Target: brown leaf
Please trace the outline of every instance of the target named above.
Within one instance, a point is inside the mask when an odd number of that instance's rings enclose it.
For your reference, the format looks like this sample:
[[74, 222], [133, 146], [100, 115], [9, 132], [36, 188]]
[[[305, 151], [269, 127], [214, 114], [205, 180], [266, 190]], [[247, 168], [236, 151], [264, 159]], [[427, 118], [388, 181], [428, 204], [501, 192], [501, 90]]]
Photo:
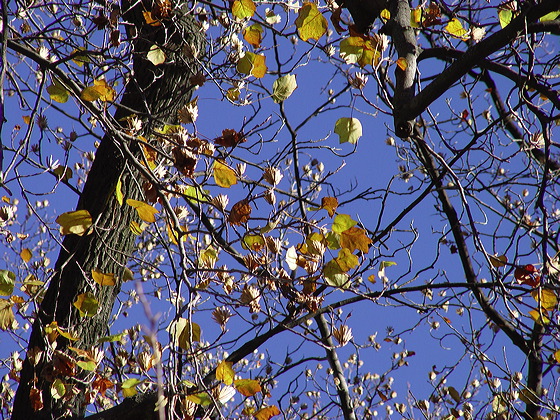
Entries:
[[222, 131], [222, 136], [219, 137], [213, 140], [218, 145], [226, 147], [234, 147], [241, 143], [245, 142], [246, 140], [242, 133], [237, 132], [232, 129], [226, 129]]
[[92, 385], [94, 389], [98, 390], [99, 393], [104, 397], [107, 390], [114, 387], [114, 383], [112, 382], [108, 379], [101, 377], [99, 377], [93, 381]]
[[327, 210], [328, 213], [331, 218], [334, 214], [338, 206], [338, 201], [336, 197], [323, 197], [322, 200], [321, 204], [321, 208]]
[[228, 218], [228, 222], [232, 225], [240, 225], [245, 223], [249, 220], [251, 213], [252, 209], [247, 199], [244, 199], [233, 205]]
[[174, 166], [184, 175], [188, 177], [192, 177], [198, 160], [197, 156], [185, 149], [177, 146], [172, 150], [174, 161]]
[[29, 399], [33, 410], [37, 412], [37, 411], [42, 410], [43, 406], [44, 406], [42, 394], [40, 390], [34, 387], [30, 389]]
[[354, 226], [342, 232], [340, 241], [343, 248], [348, 248], [352, 252], [357, 249], [365, 253], [369, 252], [369, 246], [372, 242], [370, 238], [365, 235], [365, 230]]

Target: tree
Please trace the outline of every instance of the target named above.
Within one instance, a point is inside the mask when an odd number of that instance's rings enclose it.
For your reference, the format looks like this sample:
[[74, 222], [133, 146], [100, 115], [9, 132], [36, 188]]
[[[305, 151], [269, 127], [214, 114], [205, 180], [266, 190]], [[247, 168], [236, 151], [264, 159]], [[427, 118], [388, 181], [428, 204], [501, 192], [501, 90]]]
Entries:
[[[78, 417], [107, 418], [272, 418], [371, 418], [383, 412], [409, 418], [554, 418], [560, 412], [554, 397], [560, 353], [558, 343], [558, 243], [557, 172], [560, 167], [553, 138], [560, 120], [557, 36], [560, 32], [558, 1], [510, 1], [493, 7], [482, 1], [416, 3], [403, 0], [322, 2], [190, 1], [144, 0], [140, 2], [2, 3], [1, 130], [12, 129], [10, 142], [3, 137], [2, 186], [6, 192], [0, 214], [7, 261], [19, 260], [1, 272], [0, 326], [27, 355], [16, 351], [4, 360], [3, 411], [14, 419]], [[384, 338], [371, 333], [368, 316], [386, 330]], [[423, 379], [407, 372], [426, 360]], [[67, 209], [70, 194], [79, 196], [76, 209]], [[393, 150], [398, 166], [380, 156]], [[385, 147], [374, 134], [386, 127]], [[52, 269], [49, 264], [59, 243], [60, 250]]]

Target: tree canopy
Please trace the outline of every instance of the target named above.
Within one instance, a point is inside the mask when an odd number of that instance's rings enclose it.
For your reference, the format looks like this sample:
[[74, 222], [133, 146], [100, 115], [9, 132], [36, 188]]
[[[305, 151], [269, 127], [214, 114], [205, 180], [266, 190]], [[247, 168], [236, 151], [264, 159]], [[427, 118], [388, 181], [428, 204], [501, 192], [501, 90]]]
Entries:
[[557, 0], [513, 0], [494, 4], [481, 0], [419, 2], [415, 0], [225, 1], [156, 0], [74, 1], [1, 1], [0, 131], [2, 135], [0, 228], [4, 266], [0, 273], [0, 335], [3, 345], [2, 416], [16, 419], [90, 418], [94, 419], [315, 418], [554, 419], [560, 414], [557, 392], [560, 359], [558, 295], [560, 272], [558, 185], [560, 155], [555, 137], [560, 131], [560, 7]]

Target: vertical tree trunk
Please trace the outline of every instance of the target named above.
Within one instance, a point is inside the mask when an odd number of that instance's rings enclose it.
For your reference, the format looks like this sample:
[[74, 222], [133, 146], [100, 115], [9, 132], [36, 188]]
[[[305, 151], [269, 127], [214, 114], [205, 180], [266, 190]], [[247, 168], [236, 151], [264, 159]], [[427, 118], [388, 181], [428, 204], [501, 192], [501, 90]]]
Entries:
[[[73, 384], [76, 394], [67, 401], [52, 399], [50, 389], [52, 381], [64, 375], [57, 366], [56, 356], [46, 342], [44, 327], [54, 321], [61, 327], [71, 329], [80, 339], [71, 346], [88, 349], [97, 344], [98, 339], [108, 334], [107, 327], [115, 300], [120, 290], [126, 262], [134, 248], [135, 236], [130, 232], [129, 224], [134, 215], [132, 207], [119, 204], [115, 196], [115, 188], [120, 177], [125, 198], [142, 199], [141, 176], [120, 149], [120, 142], [114, 132], [107, 131], [98, 149], [76, 209], [87, 209], [91, 215], [94, 223], [93, 233], [83, 236], [69, 235], [65, 237], [55, 267], [55, 271], [34, 323], [28, 349], [39, 349], [44, 353], [36, 366], [25, 360], [13, 408], [12, 420], [47, 419], [68, 416], [84, 417], [85, 409], [85, 393], [87, 386], [76, 380]], [[115, 118], [121, 124], [124, 117], [135, 114], [144, 122], [144, 135], [148, 138], [152, 129], [163, 123], [176, 123], [178, 110], [190, 100], [194, 88], [189, 79], [200, 70], [198, 58], [192, 55], [192, 51], [204, 52], [204, 34], [188, 11], [188, 7], [177, 7], [156, 26], [147, 25], [141, 12], [153, 10], [153, 1], [131, 2], [124, 0], [122, 4], [123, 16], [130, 26], [128, 31], [134, 56], [134, 73], [127, 85]], [[81, 317], [73, 305], [78, 295], [90, 291], [99, 302], [100, 312], [92, 317]], [[146, 53], [155, 44], [165, 48], [167, 62], [156, 67], [146, 59]], [[100, 286], [91, 280], [91, 269], [114, 274], [117, 280], [115, 286]], [[34, 411], [30, 392], [42, 392], [44, 407], [41, 411]], [[57, 340], [56, 352], [64, 352], [69, 342], [60, 336]], [[138, 153], [136, 144], [127, 144], [130, 149]], [[64, 383], [72, 383], [72, 379], [65, 376]]]

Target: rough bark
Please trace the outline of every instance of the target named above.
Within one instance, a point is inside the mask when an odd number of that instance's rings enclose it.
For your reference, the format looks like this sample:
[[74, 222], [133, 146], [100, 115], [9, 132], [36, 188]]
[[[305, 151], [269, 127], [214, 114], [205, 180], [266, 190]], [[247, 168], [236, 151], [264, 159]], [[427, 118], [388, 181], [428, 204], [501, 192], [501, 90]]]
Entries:
[[[34, 323], [28, 347], [43, 350], [43, 356], [36, 366], [25, 360], [14, 404], [12, 419], [48, 419], [68, 416], [83, 417], [85, 410], [86, 377], [75, 376], [81, 380], [65, 377], [65, 383], [72, 383], [78, 393], [67, 402], [51, 399], [50, 386], [53, 380], [62, 373], [53, 362], [52, 351], [46, 343], [44, 327], [54, 321], [61, 327], [71, 330], [80, 338], [72, 346], [88, 349], [96, 345], [99, 338], [106, 335], [113, 305], [120, 290], [126, 262], [134, 247], [135, 238], [128, 227], [135, 214], [131, 206], [119, 204], [115, 196], [115, 187], [120, 177], [125, 198], [142, 199], [141, 176], [122, 151], [122, 139], [117, 131], [108, 130], [99, 147], [77, 206], [90, 212], [94, 223], [91, 234], [82, 236], [70, 235], [65, 238], [55, 266], [55, 274], [50, 283]], [[144, 135], [149, 136], [151, 130], [161, 123], [176, 123], [177, 110], [190, 100], [193, 88], [188, 80], [199, 71], [198, 58], [184, 51], [204, 51], [204, 36], [186, 7], [177, 9], [157, 27], [145, 23], [142, 11], [152, 9], [152, 1], [138, 2], [122, 1], [123, 18], [130, 24], [128, 31], [134, 57], [134, 73], [128, 84], [114, 119], [121, 125], [123, 117], [136, 113], [144, 123]], [[78, 295], [86, 292], [94, 293], [100, 307], [99, 313], [92, 317], [81, 317], [73, 304]], [[168, 61], [156, 67], [144, 57], [154, 43], [165, 49]], [[100, 286], [91, 280], [91, 269], [115, 274], [117, 281], [115, 286]], [[30, 393], [32, 387], [42, 392], [44, 408], [36, 413], [32, 408]], [[59, 336], [55, 350], [64, 352], [69, 343]], [[138, 153], [137, 145], [133, 143], [127, 145], [133, 152]]]

